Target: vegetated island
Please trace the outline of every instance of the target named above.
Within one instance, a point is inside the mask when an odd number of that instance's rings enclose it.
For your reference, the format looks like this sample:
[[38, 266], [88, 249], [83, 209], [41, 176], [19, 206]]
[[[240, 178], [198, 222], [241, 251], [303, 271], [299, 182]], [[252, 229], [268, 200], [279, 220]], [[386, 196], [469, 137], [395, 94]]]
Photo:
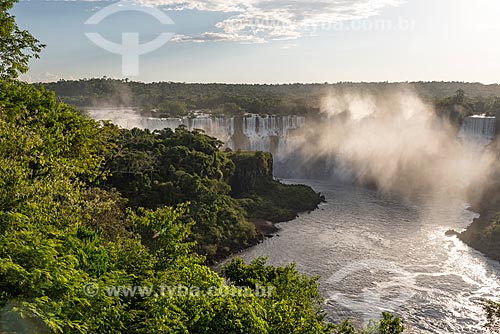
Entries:
[[167, 205], [176, 205], [188, 202], [189, 213], [185, 218], [196, 222], [192, 229], [192, 238], [196, 243], [195, 250], [200, 254], [206, 256], [209, 262], [220, 260], [247, 247], [254, 245], [275, 230], [273, 225], [265, 224], [262, 220], [274, 223], [290, 220], [296, 217], [299, 212], [314, 210], [324, 198], [307, 186], [297, 185], [285, 185], [273, 179], [273, 158], [270, 153], [258, 152], [234, 152], [221, 150], [223, 143], [217, 139], [209, 136], [198, 130], [189, 131], [183, 127], [152, 132], [138, 129], [119, 129], [107, 123], [110, 134], [108, 138], [112, 145], [105, 164], [107, 177], [100, 181], [100, 186], [109, 191], [117, 191], [126, 201], [131, 208], [142, 208], [154, 209]]

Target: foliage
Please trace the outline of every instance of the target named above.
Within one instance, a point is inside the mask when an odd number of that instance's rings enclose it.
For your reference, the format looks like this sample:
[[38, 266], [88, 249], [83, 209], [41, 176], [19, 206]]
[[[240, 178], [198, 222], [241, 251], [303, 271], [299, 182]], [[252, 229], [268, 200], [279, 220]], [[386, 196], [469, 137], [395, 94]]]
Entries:
[[[329, 333], [333, 326], [323, 324], [325, 315], [320, 306], [322, 301], [317, 290], [317, 277], [310, 278], [298, 273], [293, 264], [285, 267], [276, 267], [266, 266], [266, 258], [257, 258], [247, 265], [242, 260], [237, 258], [223, 268], [223, 276], [236, 286], [248, 287], [254, 291], [265, 290], [271, 286], [272, 296], [264, 299], [264, 303], [268, 305], [267, 322], [273, 325], [269, 333]], [[286, 310], [290, 313], [284, 319], [282, 311]]]
[[383, 318], [380, 320], [380, 324], [379, 331], [380, 329], [380, 334], [398, 334], [403, 332], [405, 327], [400, 319], [395, 317], [389, 313], [383, 312], [382, 314]]
[[[490, 210], [493, 208], [498, 211], [499, 203], [492, 203], [481, 211], [481, 217], [474, 220], [472, 224], [465, 231], [460, 234], [460, 239], [472, 247], [473, 247], [484, 253], [488, 256], [496, 260], [500, 260], [500, 212], [493, 214]], [[495, 197], [498, 197], [498, 193], [495, 189]]]
[[486, 300], [485, 302], [484, 300], [483, 306], [486, 312], [487, 316], [487, 323], [485, 326], [487, 330], [491, 333], [498, 333], [500, 330], [500, 304], [495, 302]]
[[288, 185], [272, 180], [273, 181], [260, 182], [255, 189], [245, 194], [241, 195], [240, 203], [253, 218], [268, 220], [276, 223], [289, 221], [297, 217], [297, 213], [311, 211], [317, 208], [320, 203], [324, 201], [324, 197], [315, 192], [309, 187], [301, 185]]
[[272, 179], [272, 154], [260, 152], [224, 152], [220, 150], [221, 142], [198, 131], [189, 131], [181, 127], [174, 131], [169, 129], [153, 132], [136, 129], [128, 130], [122, 129], [109, 136], [111, 151], [107, 153], [107, 168], [106, 179], [98, 183], [109, 191], [116, 189], [128, 200], [128, 204], [133, 208], [143, 207], [153, 209], [166, 205], [177, 205], [189, 201], [189, 213], [182, 219], [196, 222], [192, 227], [191, 241], [196, 241], [195, 251], [207, 257], [211, 261], [223, 258], [230, 254], [257, 242], [257, 233], [254, 226], [246, 220], [244, 213], [250, 218], [259, 218], [278, 222], [292, 219], [301, 211], [313, 210], [322, 199], [310, 187], [302, 186], [283, 185]]
[[150, 110], [144, 109], [142, 113], [148, 115], [155, 117], [173, 117], [186, 116], [188, 113], [186, 104], [184, 102], [165, 100], [159, 104], [157, 109]]
[[19, 28], [15, 21], [15, 17], [8, 13], [17, 0], [2, 0], [0, 3], [0, 77], [4, 78], [15, 78], [21, 73], [25, 73], [28, 69], [28, 63], [31, 57], [39, 58], [38, 54], [44, 46], [27, 31]]
[[[204, 259], [191, 253], [190, 229], [196, 226], [188, 217], [189, 204], [180, 204], [174, 208], [161, 205], [153, 209], [125, 210], [126, 202], [117, 192], [89, 186], [98, 177], [102, 177], [103, 152], [115, 152], [116, 147], [103, 142], [99, 133], [109, 134], [109, 128], [84, 118], [67, 106], [55, 103], [52, 94], [19, 82], [10, 82], [2, 84], [0, 124], [0, 246], [0, 333], [252, 333], [323, 333], [327, 325], [318, 316], [317, 289], [315, 281], [299, 274], [292, 268], [264, 268], [263, 263], [258, 270], [271, 273], [262, 284], [276, 284], [279, 288], [271, 298], [263, 298], [251, 289], [242, 289], [239, 294], [231, 295], [232, 287], [225, 285], [219, 275], [203, 265]], [[123, 292], [113, 295], [109, 287], [149, 286], [158, 287], [164, 284], [171, 287], [180, 284], [197, 287], [201, 294], [215, 288], [221, 293], [210, 297], [201, 295], [127, 295]], [[221, 181], [225, 171], [213, 166], [232, 166], [229, 160], [208, 154], [211, 164], [205, 164], [200, 160], [199, 171], [194, 169], [182, 171], [200, 179], [195, 182]], [[157, 149], [162, 149], [163, 140], [179, 143], [190, 143], [199, 148], [191, 153], [197, 162], [201, 152], [211, 152], [205, 141], [210, 139], [180, 130], [179, 134], [160, 132]], [[175, 149], [181, 155], [169, 162], [181, 167], [190, 154], [184, 155], [185, 149]], [[85, 294], [89, 282], [100, 288], [93, 297]], [[195, 192], [192, 198], [204, 198], [204, 191]], [[147, 132], [142, 138], [155, 140]]]
[[258, 182], [271, 181], [273, 178], [273, 158], [271, 154], [266, 152], [236, 151], [238, 152], [228, 152], [228, 156], [235, 165], [235, 170], [229, 181], [232, 189], [232, 194], [238, 197], [242, 194], [256, 189]]
[[[294, 84], [272, 85], [214, 84], [192, 84], [169, 82], [145, 83], [103, 78], [101, 79], [85, 79], [74, 81], [62, 80], [58, 82], [46, 84], [46, 87], [56, 92], [61, 100], [81, 107], [118, 106], [134, 107], [150, 115], [152, 111], [159, 111], [166, 102], [169, 106], [175, 102], [179, 106], [185, 106], [188, 111], [203, 110], [212, 113], [231, 115], [239, 115], [243, 112], [262, 114], [289, 115], [305, 115], [314, 116], [318, 114], [322, 104], [322, 98], [333, 91], [339, 93], [356, 91], [360, 93], [379, 94], [396, 90], [409, 90], [413, 91], [436, 106], [438, 110], [452, 117], [470, 112], [496, 114], [500, 109], [500, 84], [486, 85], [478, 83], [454, 82], [372, 83], [360, 83], [342, 82], [334, 84]], [[181, 113], [171, 112], [168, 106], [168, 114], [184, 115], [184, 108]], [[457, 90], [463, 94], [456, 94]]]
[[345, 320], [344, 320], [339, 324], [334, 327], [333, 333], [336, 334], [356, 334], [356, 329], [347, 319]]
[[[0, 164], [2, 171], [0, 178], [0, 283], [1, 288], [0, 305], [2, 309], [1, 332], [84, 332], [93, 326], [89, 321], [100, 313], [99, 308], [104, 306], [103, 319], [109, 316], [109, 326], [122, 327], [113, 318], [113, 313], [120, 312], [121, 305], [112, 300], [98, 298], [92, 308], [82, 294], [82, 286], [91, 277], [112, 274], [109, 256], [101, 240], [101, 231], [85, 228], [88, 218], [85, 211], [87, 206], [83, 184], [80, 179], [92, 179], [98, 171], [101, 160], [96, 154], [98, 128], [94, 122], [80, 117], [67, 106], [56, 104], [52, 95], [43, 90], [37, 90], [26, 84], [11, 82], [1, 82], [0, 111]], [[83, 312], [88, 318], [81, 320]]]
[[107, 166], [109, 172], [106, 179], [99, 184], [109, 190], [116, 189], [128, 200], [128, 204], [134, 208], [142, 207], [154, 209], [167, 205], [177, 205], [189, 201], [189, 211], [182, 220], [196, 222], [192, 227], [192, 240], [197, 242], [194, 250], [212, 260], [219, 259], [257, 241], [255, 227], [244, 218], [242, 208], [229, 194], [230, 188], [226, 181], [233, 173], [234, 165], [224, 152], [220, 151], [221, 142], [198, 131], [191, 132], [181, 127], [174, 131], [167, 129], [153, 133], [137, 129], [119, 131], [116, 136], [110, 139], [114, 144], [114, 153], [109, 154]]
[[377, 323], [373, 320], [369, 321], [365, 328], [359, 329], [356, 328], [347, 320], [342, 321], [339, 325], [334, 326], [333, 334], [400, 334], [404, 332], [405, 327], [403, 324], [402, 320], [386, 312], [382, 312], [382, 318]]
[[313, 191], [310, 187], [302, 185], [286, 185], [273, 179], [273, 158], [270, 153], [260, 152], [254, 152], [239, 151], [228, 153], [229, 157], [235, 164], [235, 171], [229, 182], [232, 189], [232, 195], [238, 199], [241, 205], [245, 208], [247, 213], [250, 218], [262, 219], [277, 223], [292, 220], [301, 212], [310, 211], [316, 209], [319, 204], [324, 201], [324, 197]]
[[346, 334], [400, 334], [404, 332], [404, 325], [400, 319], [384, 312], [381, 319], [378, 323], [372, 322], [366, 329], [357, 329], [347, 320], [342, 321], [339, 325], [328, 324], [324, 322], [325, 315], [320, 306], [322, 301], [317, 290], [317, 277], [310, 278], [297, 272], [294, 264], [283, 267], [276, 267], [266, 266], [266, 258], [258, 258], [246, 265], [240, 258], [234, 259], [222, 269], [222, 275], [232, 284], [249, 288], [255, 291], [264, 290], [268, 287], [272, 287], [272, 297], [264, 299], [270, 305], [277, 305], [281, 308], [289, 309], [290, 313], [285, 324], [281, 314], [270, 311], [267, 315], [267, 323], [276, 324], [269, 333], [323, 333]]
[[245, 112], [244, 109], [237, 104], [235, 103], [231, 102], [229, 103], [225, 103], [220, 106], [216, 111], [217, 114], [222, 114], [228, 117], [235, 116], [239, 116], [244, 115]]
[[500, 251], [500, 213], [499, 211], [494, 219], [491, 220], [490, 224], [485, 228], [484, 232], [485, 238], [493, 241], [497, 241], [497, 244]]
[[122, 80], [116, 80], [104, 79], [87, 79], [76, 81], [60, 81], [56, 83], [47, 84], [48, 88], [55, 91], [63, 101], [83, 107], [109, 105], [109, 101], [114, 101], [114, 105], [126, 105], [135, 107], [146, 113], [163, 110], [166, 100], [168, 104], [175, 103], [187, 106], [187, 110], [206, 110], [220, 114], [233, 115], [239, 115], [244, 112], [255, 113], [290, 114], [302, 114], [316, 112], [319, 107], [319, 99], [307, 99], [311, 94], [309, 87], [301, 85], [274, 86], [270, 85], [240, 85], [218, 84], [188, 84], [168, 82], [147, 84]]

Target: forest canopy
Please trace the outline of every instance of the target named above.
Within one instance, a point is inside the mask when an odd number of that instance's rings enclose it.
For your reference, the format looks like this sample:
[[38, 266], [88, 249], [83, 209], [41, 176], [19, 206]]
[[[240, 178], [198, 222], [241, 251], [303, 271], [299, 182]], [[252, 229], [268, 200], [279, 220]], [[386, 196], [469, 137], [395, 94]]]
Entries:
[[245, 112], [259, 114], [292, 115], [315, 115], [320, 111], [322, 98], [329, 93], [357, 92], [375, 95], [396, 90], [412, 90], [425, 100], [438, 106], [450, 103], [449, 98], [456, 96], [458, 90], [468, 99], [472, 108], [470, 112], [481, 113], [497, 113], [500, 109], [500, 84], [485, 85], [478, 83], [452, 82], [371, 83], [356, 83], [344, 82], [332, 84], [277, 84], [273, 85], [263, 84], [208, 84], [165, 82], [146, 83], [105, 78], [96, 79], [66, 80], [43, 84], [46, 88], [55, 91], [59, 100], [81, 107], [132, 107], [149, 116], [165, 117], [172, 116], [185, 116], [189, 111], [203, 110], [213, 114], [238, 115]]

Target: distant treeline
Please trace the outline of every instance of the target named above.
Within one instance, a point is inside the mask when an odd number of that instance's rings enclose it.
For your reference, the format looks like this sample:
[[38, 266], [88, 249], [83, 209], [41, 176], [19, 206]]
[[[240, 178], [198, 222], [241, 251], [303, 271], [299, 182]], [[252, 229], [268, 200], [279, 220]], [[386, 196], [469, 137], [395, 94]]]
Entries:
[[83, 79], [75, 81], [62, 80], [57, 82], [43, 84], [47, 89], [55, 91], [59, 100], [80, 107], [134, 107], [144, 112], [164, 116], [173, 116], [186, 115], [189, 111], [206, 109], [214, 113], [235, 114], [246, 112], [251, 113], [284, 115], [288, 114], [305, 115], [315, 114], [319, 111], [322, 97], [331, 92], [343, 93], [353, 90], [360, 93], [381, 94], [396, 89], [410, 89], [429, 102], [439, 105], [450, 101], [445, 100], [460, 92], [469, 99], [470, 112], [496, 112], [500, 104], [500, 84], [486, 85], [479, 83], [453, 82], [369, 83], [358, 83], [344, 82], [332, 84], [279, 84], [274, 85], [262, 84], [198, 84], [167, 82], [145, 83], [105, 78], [100, 79]]

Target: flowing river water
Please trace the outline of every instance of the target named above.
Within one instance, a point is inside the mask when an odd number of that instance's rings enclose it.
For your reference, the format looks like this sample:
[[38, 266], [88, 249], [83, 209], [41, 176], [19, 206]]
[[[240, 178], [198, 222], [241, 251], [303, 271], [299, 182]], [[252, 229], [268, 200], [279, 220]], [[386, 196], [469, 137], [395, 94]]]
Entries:
[[295, 262], [299, 272], [320, 277], [319, 284], [320, 292], [325, 299], [324, 308], [332, 322], [348, 317], [358, 324], [366, 323], [370, 319], [378, 318], [381, 311], [391, 311], [406, 320], [407, 333], [484, 333], [485, 316], [480, 303], [482, 298], [498, 299], [500, 295], [500, 264], [470, 248], [455, 237], [446, 237], [445, 232], [450, 229], [463, 230], [476, 215], [466, 210], [464, 203], [448, 199], [443, 204], [421, 205], [385, 196], [373, 190], [338, 181], [286, 180], [286, 182], [307, 184], [323, 194], [327, 200], [318, 210], [302, 214], [293, 221], [280, 224], [279, 235], [266, 240], [261, 244], [239, 254], [246, 262], [261, 255], [269, 257], [268, 263], [274, 265], [284, 265]]

